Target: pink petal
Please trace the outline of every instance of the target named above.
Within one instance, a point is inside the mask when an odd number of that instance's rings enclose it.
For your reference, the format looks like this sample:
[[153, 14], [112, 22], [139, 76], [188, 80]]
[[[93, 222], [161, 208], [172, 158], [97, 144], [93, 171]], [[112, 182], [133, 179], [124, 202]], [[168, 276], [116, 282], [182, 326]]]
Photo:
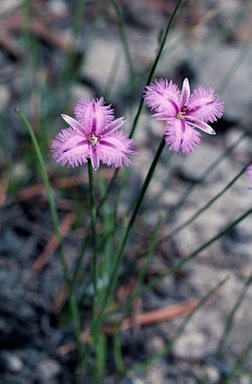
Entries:
[[102, 98], [97, 100], [93, 99], [92, 100], [88, 99], [83, 99], [77, 103], [74, 112], [76, 119], [80, 122], [84, 129], [87, 136], [93, 132], [96, 136], [100, 136], [107, 126], [110, 124], [114, 117], [113, 111], [110, 106], [103, 106], [104, 99]]
[[247, 167], [246, 172], [248, 177], [252, 182], [252, 164], [251, 164]]
[[[151, 116], [153, 119], [158, 120], [166, 120], [172, 118], [165, 113], [165, 112], [159, 112], [161, 113], [157, 113]], [[175, 117], [171, 117], [173, 118]]]
[[181, 108], [188, 106], [190, 98], [190, 86], [188, 78], [185, 78], [182, 85], [182, 88], [180, 100]]
[[95, 171], [98, 170], [100, 162], [97, 151], [98, 147], [98, 145], [97, 145], [93, 147], [92, 148], [90, 152], [90, 157], [92, 166]]
[[216, 133], [212, 127], [206, 123], [196, 118], [194, 118], [191, 116], [187, 118], [186, 117], [186, 122], [194, 127], [195, 127], [209, 134], [213, 135], [217, 134]]
[[205, 122], [213, 122], [222, 116], [224, 108], [224, 103], [219, 101], [219, 94], [214, 94], [214, 90], [211, 88], [207, 90], [207, 89], [200, 87], [195, 89], [191, 96], [190, 101], [188, 106], [189, 108], [188, 115], [195, 117], [204, 121]]
[[176, 116], [180, 109], [180, 92], [177, 86], [170, 81], [166, 79], [157, 79], [147, 87], [144, 93], [144, 98], [148, 106], [157, 112], [165, 112], [168, 117], [172, 117]]
[[97, 152], [100, 159], [103, 163], [109, 166], [121, 167], [124, 163], [127, 167], [131, 162], [128, 157], [130, 155], [136, 155], [136, 148], [133, 140], [127, 138], [127, 137], [122, 131], [118, 131], [113, 135], [109, 136], [100, 139], [99, 144], [97, 147]]
[[182, 151], [182, 153], [187, 154], [192, 153], [199, 144], [201, 140], [201, 134], [193, 128], [187, 124], [184, 120], [176, 119], [177, 118], [169, 120], [166, 125], [165, 138], [166, 145], [168, 145], [170, 149], [176, 152]]
[[55, 139], [52, 143], [51, 148], [53, 152], [53, 156], [57, 162], [63, 165], [67, 164], [72, 167], [74, 167], [86, 163], [89, 156], [89, 145], [87, 140], [85, 136], [75, 132], [77, 131], [72, 128], [64, 129], [57, 135]]
[[120, 117], [122, 118], [119, 118], [115, 120], [106, 127], [105, 131], [103, 133], [102, 137], [104, 137], [108, 135], [109, 133], [109, 135], [113, 132], [120, 128], [124, 123], [126, 119], [125, 117]]
[[[246, 172], [248, 177], [252, 182], [252, 164], [251, 164], [247, 167]], [[252, 190], [252, 186], [251, 186], [247, 188], [250, 190]]]
[[61, 116], [69, 125], [70, 126], [75, 129], [81, 133], [83, 133], [83, 131], [79, 122], [73, 118], [67, 115], [63, 114], [61, 114]]

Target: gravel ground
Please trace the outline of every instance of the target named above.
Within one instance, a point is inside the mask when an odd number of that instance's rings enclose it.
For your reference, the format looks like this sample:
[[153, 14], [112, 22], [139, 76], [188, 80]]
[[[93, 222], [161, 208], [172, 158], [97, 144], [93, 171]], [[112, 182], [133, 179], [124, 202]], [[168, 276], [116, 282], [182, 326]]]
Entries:
[[[87, 1], [85, 15], [87, 21], [82, 23], [80, 37], [72, 40], [70, 32], [72, 7], [71, 2], [56, 0], [35, 2], [39, 21], [54, 27], [54, 34], [48, 35], [45, 28], [34, 27], [32, 34], [36, 37], [40, 68], [36, 70], [29, 54], [21, 49], [20, 16], [19, 1], [0, 2], [1, 37], [0, 42], [0, 106], [1, 118], [0, 137], [2, 144], [0, 150], [0, 215], [0, 383], [5, 384], [66, 384], [74, 382], [73, 374], [76, 364], [76, 352], [61, 353], [59, 348], [72, 341], [73, 331], [70, 325], [60, 323], [61, 293], [64, 297], [64, 285], [58, 253], [56, 251], [41, 272], [34, 272], [34, 264], [51, 237], [52, 227], [48, 207], [43, 196], [39, 195], [25, 200], [12, 198], [12, 183], [23, 188], [38, 182], [23, 159], [23, 154], [31, 147], [28, 136], [13, 110], [19, 106], [37, 126], [41, 93], [46, 92], [55, 85], [53, 96], [43, 100], [44, 111], [53, 105], [54, 114], [49, 123], [57, 121], [50, 132], [51, 138], [62, 126], [57, 105], [63, 105], [68, 89], [59, 77], [69, 40], [74, 48], [76, 68], [79, 74], [72, 88], [70, 110], [81, 96], [100, 97], [106, 91], [118, 115], [128, 115], [126, 130], [130, 130], [137, 104], [133, 111], [125, 110], [129, 95], [124, 90], [129, 78], [126, 60], [121, 50], [121, 44], [115, 12], [111, 4], [106, 7], [104, 17], [98, 18], [96, 29], [90, 34], [97, 8], [93, 2]], [[227, 148], [251, 128], [252, 85], [249, 81], [251, 77], [252, 46], [247, 43], [251, 35], [252, 5], [248, 2], [235, 0], [224, 2], [195, 0], [187, 7], [182, 7], [176, 26], [172, 31], [156, 73], [157, 77], [166, 76], [180, 84], [185, 76], [189, 77], [193, 88], [199, 86], [219, 88], [225, 104], [224, 117], [216, 127], [217, 135], [213, 138], [204, 136], [200, 146], [191, 156], [175, 155], [170, 158], [167, 150], [163, 154], [145, 203], [147, 209], [155, 200], [156, 208], [152, 215], [145, 214], [143, 227], [138, 236], [144, 242], [146, 233], [152, 229], [160, 211], [166, 212], [192, 183], [197, 180], [212, 162], [220, 157]], [[195, 299], [200, 299], [222, 280], [228, 278], [225, 284], [206, 305], [197, 312], [175, 344], [171, 353], [155, 363], [144, 373], [134, 368], [123, 378], [115, 374], [110, 349], [108, 356], [108, 375], [103, 379], [104, 384], [142, 383], [147, 384], [194, 384], [198, 383], [221, 384], [251, 340], [251, 287], [247, 287], [246, 293], [237, 313], [233, 327], [221, 355], [216, 357], [216, 349], [227, 319], [247, 280], [251, 276], [252, 220], [251, 214], [234, 229], [202, 252], [173, 275], [168, 277], [144, 297], [141, 304], [144, 311], [151, 311]], [[247, 189], [249, 182], [244, 174], [230, 189], [188, 227], [177, 234], [172, 243], [164, 242], [157, 250], [152, 260], [147, 281], [153, 278], [152, 270], [164, 270], [185, 257], [251, 207], [252, 194]], [[160, 27], [164, 29], [174, 7], [175, 1], [121, 1], [134, 72], [139, 74], [145, 66], [151, 63], [155, 55]], [[246, 137], [235, 148], [192, 193], [179, 213], [167, 218], [164, 235], [189, 218], [225, 187], [252, 158], [251, 138]], [[171, 339], [182, 322], [183, 316], [172, 320], [122, 332], [121, 339], [125, 364], [133, 367], [160, 352]], [[132, 168], [130, 187], [125, 190], [125, 204], [136, 194], [160, 141], [161, 122], [151, 120], [146, 109], [141, 116], [135, 137], [139, 152]], [[69, 264], [74, 265], [82, 237], [74, 230], [66, 236], [66, 252]], [[252, 365], [249, 356], [231, 383], [246, 384], [252, 383]], [[227, 86], [223, 81], [228, 70], [235, 66], [236, 70]], [[60, 171], [49, 158], [48, 165], [52, 178]], [[237, 17], [237, 22], [225, 35], [221, 28]], [[146, 79], [144, 75], [139, 82], [136, 93], [140, 98]], [[183, 41], [183, 32], [196, 25], [187, 41]], [[88, 53], [84, 61], [80, 63], [80, 54], [88, 45]], [[242, 9], [241, 5], [249, 4], [244, 14], [238, 17]], [[66, 208], [60, 208], [60, 216], [65, 217]], [[116, 64], [113, 80], [108, 81]], [[93, 382], [85, 378], [82, 384]], [[10, 192], [5, 196], [6, 184]]]

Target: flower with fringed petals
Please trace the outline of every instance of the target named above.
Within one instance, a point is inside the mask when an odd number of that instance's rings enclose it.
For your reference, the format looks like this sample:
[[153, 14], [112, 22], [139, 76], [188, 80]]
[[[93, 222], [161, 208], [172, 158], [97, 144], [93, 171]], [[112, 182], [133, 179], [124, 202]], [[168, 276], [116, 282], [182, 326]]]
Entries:
[[182, 153], [189, 154], [198, 146], [201, 140], [201, 134], [196, 128], [214, 136], [215, 132], [208, 122], [212, 123], [222, 116], [224, 107], [224, 103], [220, 102], [219, 95], [215, 94], [212, 88], [208, 89], [199, 86], [191, 95], [190, 90], [189, 79], [184, 78], [181, 92], [177, 85], [166, 79], [157, 79], [147, 87], [144, 93], [144, 98], [148, 106], [156, 112], [152, 117], [158, 120], [166, 120], [164, 140], [170, 149], [176, 152], [182, 151]]
[[[248, 177], [252, 182], [252, 164], [251, 164], [247, 167], [246, 172]], [[250, 186], [249, 189], [252, 190], [252, 186]]]
[[52, 143], [51, 147], [53, 152], [53, 156], [57, 161], [63, 165], [67, 164], [72, 167], [78, 166], [87, 163], [89, 157], [93, 168], [97, 170], [101, 162], [109, 166], [122, 167], [124, 163], [127, 167], [131, 162], [128, 157], [130, 155], [136, 155], [136, 147], [132, 139], [129, 139], [127, 135], [122, 131], [118, 131], [125, 121], [124, 117], [114, 119], [114, 112], [110, 105], [104, 106], [104, 98], [98, 99], [83, 99], [78, 102], [74, 111], [75, 118], [63, 114], [62, 118], [69, 124], [69, 128], [61, 130]]

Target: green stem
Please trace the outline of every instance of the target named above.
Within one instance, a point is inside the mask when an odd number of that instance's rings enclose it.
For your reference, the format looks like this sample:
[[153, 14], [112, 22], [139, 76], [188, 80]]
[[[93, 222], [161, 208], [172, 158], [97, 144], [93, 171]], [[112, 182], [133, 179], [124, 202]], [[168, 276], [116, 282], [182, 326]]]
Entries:
[[[77, 259], [76, 265], [75, 265], [71, 280], [71, 289], [73, 290], [77, 281], [79, 271], [80, 271], [83, 260], [84, 255], [89, 243], [89, 238], [88, 236], [84, 239], [80, 253]], [[82, 269], [82, 271], [83, 276], [85, 272]]]
[[[182, 268], [186, 263], [196, 257], [198, 254], [218, 240], [230, 231], [252, 213], [252, 207], [250, 209], [237, 218], [232, 223], [227, 225], [224, 229], [200, 246], [195, 250], [188, 256], [184, 258], [159, 276], [153, 279], [148, 285], [132, 295], [130, 299], [128, 299], [127, 306], [136, 298], [144, 295], [163, 280], [164, 278], [173, 274], [178, 270]], [[121, 306], [117, 306], [117, 311], [121, 310]], [[113, 311], [109, 311], [108, 315], [114, 312]], [[125, 310], [125, 301], [123, 304]]]
[[157, 164], [162, 152], [165, 145], [165, 141], [163, 137], [152, 163], [136, 202], [135, 207], [126, 230], [125, 231], [119, 245], [119, 248], [115, 256], [115, 261], [112, 273], [111, 274], [111, 279], [108, 286], [106, 296], [102, 304], [100, 312], [97, 320], [100, 325], [102, 321], [102, 317], [108, 301], [115, 287], [118, 277], [118, 270], [120, 265], [121, 265], [123, 253], [129, 236], [133, 227], [140, 207], [142, 202], [151, 180]]
[[228, 384], [235, 381], [233, 381], [234, 377], [239, 369], [245, 362], [252, 350], [252, 342], [250, 341], [246, 348], [241, 352], [236, 361], [233, 367], [230, 372], [222, 382], [224, 384]]
[[214, 162], [210, 164], [207, 168], [202, 174], [197, 181], [194, 181], [186, 190], [180, 198], [178, 202], [168, 210], [168, 216], [170, 216], [182, 206], [185, 202], [188, 197], [198, 185], [199, 184], [204, 182], [204, 181], [216, 168], [238, 145], [239, 144], [249, 135], [249, 132], [244, 132], [236, 141], [227, 148], [225, 152], [220, 155]]
[[165, 146], [165, 141], [163, 137], [162, 139], [159, 146], [155, 156], [149, 170], [137, 199], [135, 207], [129, 222], [127, 230], [120, 251], [119, 249], [119, 254], [123, 253], [127, 240], [135, 222], [138, 213], [146, 192], [148, 188], [153, 175], [157, 165], [159, 159]]
[[116, 169], [112, 178], [108, 186], [104, 195], [101, 199], [99, 204], [97, 208], [97, 214], [98, 218], [100, 214], [100, 210], [103, 206], [105, 202], [106, 202], [109, 195], [113, 188], [117, 178], [119, 172], [119, 168], [116, 168]]
[[215, 354], [216, 358], [219, 359], [224, 347], [226, 341], [233, 327], [235, 316], [243, 301], [247, 292], [250, 287], [252, 283], [252, 274], [251, 274], [246, 281], [241, 292], [236, 301], [226, 322], [225, 328], [223, 332], [222, 336], [219, 341]]
[[76, 341], [78, 354], [79, 356], [79, 364], [81, 367], [85, 359], [85, 352], [81, 338], [81, 333], [82, 335], [80, 316], [79, 310], [75, 295], [73, 291], [69, 290], [69, 295], [68, 302], [73, 322], [74, 328], [74, 333]]
[[84, 356], [84, 351], [82, 347], [81, 336], [81, 324], [79, 311], [78, 307], [76, 303], [75, 296], [71, 288], [71, 282], [68, 273], [68, 268], [63, 248], [63, 240], [62, 236], [60, 232], [60, 224], [58, 215], [50, 184], [45, 165], [38, 142], [36, 137], [28, 120], [24, 114], [18, 109], [16, 109], [17, 114], [21, 117], [30, 135], [32, 142], [33, 143], [40, 167], [42, 176], [45, 186], [48, 200], [53, 221], [54, 227], [59, 243], [60, 258], [62, 266], [64, 278], [68, 288], [68, 303], [72, 317], [73, 322], [74, 326], [74, 332], [77, 345], [80, 362], [83, 362]]
[[[183, 0], [179, 0], [174, 10], [166, 29], [162, 40], [160, 44], [159, 50], [154, 62], [151, 68], [146, 84], [146, 86], [148, 86], [152, 80], [155, 71], [159, 61], [165, 45], [171, 26], [174, 20], [176, 14]], [[133, 124], [132, 129], [129, 136], [130, 138], [133, 137], [139, 118], [142, 110], [144, 101], [142, 97]], [[114, 184], [115, 181], [118, 175], [118, 170], [116, 170], [113, 178], [111, 181], [106, 194], [105, 197], [106, 197]], [[118, 5], [114, 1], [114, 6]], [[104, 202], [102, 200], [102, 202], [100, 205]], [[130, 55], [129, 58], [130, 60]]]
[[197, 218], [206, 210], [233, 185], [237, 180], [243, 174], [247, 167], [247, 164], [246, 166], [242, 168], [242, 169], [224, 188], [207, 203], [188, 219], [186, 220], [171, 232], [170, 234], [159, 239], [159, 243], [165, 241], [171, 240], [174, 236], [190, 224]]
[[32, 140], [41, 170], [43, 181], [45, 185], [46, 190], [51, 213], [56, 234], [59, 242], [60, 258], [63, 270], [64, 278], [68, 288], [68, 302], [73, 321], [74, 327], [75, 336], [78, 348], [78, 352], [81, 363], [83, 361], [84, 353], [82, 346], [81, 337], [81, 327], [80, 316], [77, 304], [75, 298], [74, 294], [71, 288], [71, 283], [70, 279], [68, 275], [68, 268], [65, 256], [63, 249], [63, 240], [62, 236], [60, 232], [60, 224], [56, 207], [55, 202], [53, 197], [49, 180], [44, 161], [41, 152], [37, 139], [29, 122], [25, 115], [18, 109], [15, 110], [21, 118], [25, 124]]
[[252, 208], [250, 208], [250, 209], [240, 216], [216, 235], [207, 241], [202, 245], [200, 246], [187, 257], [184, 258], [162, 275], [161, 275], [154, 279], [152, 281], [147, 288], [144, 288], [141, 293], [142, 294], [146, 293], [148, 291], [153, 287], [159, 283], [164, 277], [172, 274], [179, 269], [190, 260], [197, 256], [202, 251], [207, 248], [231, 230], [239, 223], [252, 213]]
[[165, 145], [165, 141], [163, 137], [162, 139], [154, 159], [149, 170], [142, 187], [138, 197], [131, 217], [120, 247], [117, 253], [117, 257], [115, 258], [117, 262], [114, 268], [113, 279], [111, 283], [111, 287], [108, 288], [112, 291], [116, 283], [118, 269], [121, 263], [122, 256], [128, 239], [133, 227], [138, 213], [146, 192], [147, 190], [155, 170], [157, 164], [162, 152]]
[[218, 290], [225, 284], [228, 279], [228, 276], [221, 281], [212, 289], [201, 299], [196, 307], [187, 315], [178, 328], [175, 334], [175, 335], [163, 350], [155, 355], [153, 358], [151, 358], [145, 362], [136, 366], [135, 368], [140, 371], [145, 371], [152, 365], [163, 357], [168, 355], [171, 351], [175, 343], [183, 333], [187, 325], [195, 314], [199, 310], [204, 306], [213, 295], [215, 295]]
[[118, 19], [120, 36], [122, 41], [122, 44], [128, 68], [128, 72], [129, 80], [131, 86], [129, 87], [133, 90], [133, 98], [131, 93], [131, 96], [132, 100], [134, 100], [135, 92], [135, 79], [132, 61], [129, 48], [125, 30], [124, 27], [122, 15], [121, 15], [119, 7], [116, 0], [111, 0], [116, 13]]
[[44, 161], [42, 155], [37, 139], [29, 122], [25, 115], [18, 109], [15, 109], [16, 113], [21, 117], [27, 128], [34, 146], [40, 167], [44, 184], [45, 186], [51, 213], [56, 234], [59, 244], [60, 258], [63, 270], [64, 276], [65, 281], [69, 284], [68, 272], [68, 268], [64, 252], [63, 251], [63, 240], [62, 236], [60, 232], [60, 222], [58, 216], [56, 207], [51, 188]]
[[[147, 86], [151, 83], [153, 76], [159, 61], [165, 45], [171, 26], [174, 20], [176, 14], [183, 0], [179, 0], [175, 8], [168, 24], [161, 42], [160, 45], [158, 53], [152, 66], [150, 71], [146, 85]], [[144, 101], [142, 97], [136, 116], [134, 120], [132, 129], [129, 138], [133, 137], [139, 118], [142, 110]]]
[[150, 241], [148, 245], [148, 251], [144, 257], [145, 261], [139, 272], [134, 290], [134, 292], [137, 292], [142, 284], [148, 268], [151, 258], [152, 257], [157, 246], [158, 240], [158, 235], [164, 220], [164, 216], [161, 214], [156, 225], [156, 227], [153, 234], [150, 239]]
[[92, 321], [92, 329], [91, 333], [94, 337], [94, 332], [96, 332], [95, 326], [95, 322], [96, 306], [98, 298], [97, 296], [98, 292], [97, 293], [98, 285], [98, 274], [97, 251], [97, 246], [96, 225], [97, 217], [95, 203], [94, 180], [93, 170], [92, 166], [91, 161], [92, 160], [88, 159], [88, 163], [89, 185], [89, 194], [90, 202], [91, 224], [91, 236], [93, 252], [92, 263], [93, 282], [94, 298], [93, 306]]

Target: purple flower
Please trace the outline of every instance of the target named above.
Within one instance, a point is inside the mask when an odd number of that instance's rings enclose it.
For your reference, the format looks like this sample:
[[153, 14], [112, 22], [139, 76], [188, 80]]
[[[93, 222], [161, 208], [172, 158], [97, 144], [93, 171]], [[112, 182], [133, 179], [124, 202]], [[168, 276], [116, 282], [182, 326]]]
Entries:
[[[248, 177], [252, 182], [252, 164], [251, 164], [247, 167], [246, 172]], [[249, 189], [252, 190], [252, 186], [250, 186]]]
[[219, 95], [215, 94], [212, 88], [208, 89], [200, 87], [196, 89], [190, 95], [190, 89], [189, 80], [185, 77], [181, 92], [177, 85], [166, 79], [156, 79], [153, 83], [146, 87], [144, 98], [148, 106], [156, 112], [152, 117], [158, 120], [166, 120], [165, 131], [165, 141], [172, 151], [178, 152], [181, 151], [186, 154], [191, 153], [199, 144], [201, 140], [201, 134], [195, 128], [199, 129], [214, 136], [215, 132], [208, 122], [213, 122], [222, 116], [224, 107], [223, 103], [219, 101]]
[[83, 99], [77, 103], [74, 111], [75, 119], [67, 115], [62, 115], [62, 118], [68, 123], [70, 127], [62, 130], [56, 137], [51, 146], [53, 152], [53, 156], [57, 161], [63, 165], [67, 164], [72, 167], [87, 163], [89, 157], [95, 171], [99, 168], [100, 161], [108, 166], [121, 167], [124, 163], [127, 167], [131, 162], [127, 155], [136, 155], [136, 147], [132, 139], [128, 139], [126, 134], [118, 130], [122, 125], [126, 119], [122, 117], [114, 120], [114, 112], [110, 105], [104, 106], [104, 98], [99, 99]]

